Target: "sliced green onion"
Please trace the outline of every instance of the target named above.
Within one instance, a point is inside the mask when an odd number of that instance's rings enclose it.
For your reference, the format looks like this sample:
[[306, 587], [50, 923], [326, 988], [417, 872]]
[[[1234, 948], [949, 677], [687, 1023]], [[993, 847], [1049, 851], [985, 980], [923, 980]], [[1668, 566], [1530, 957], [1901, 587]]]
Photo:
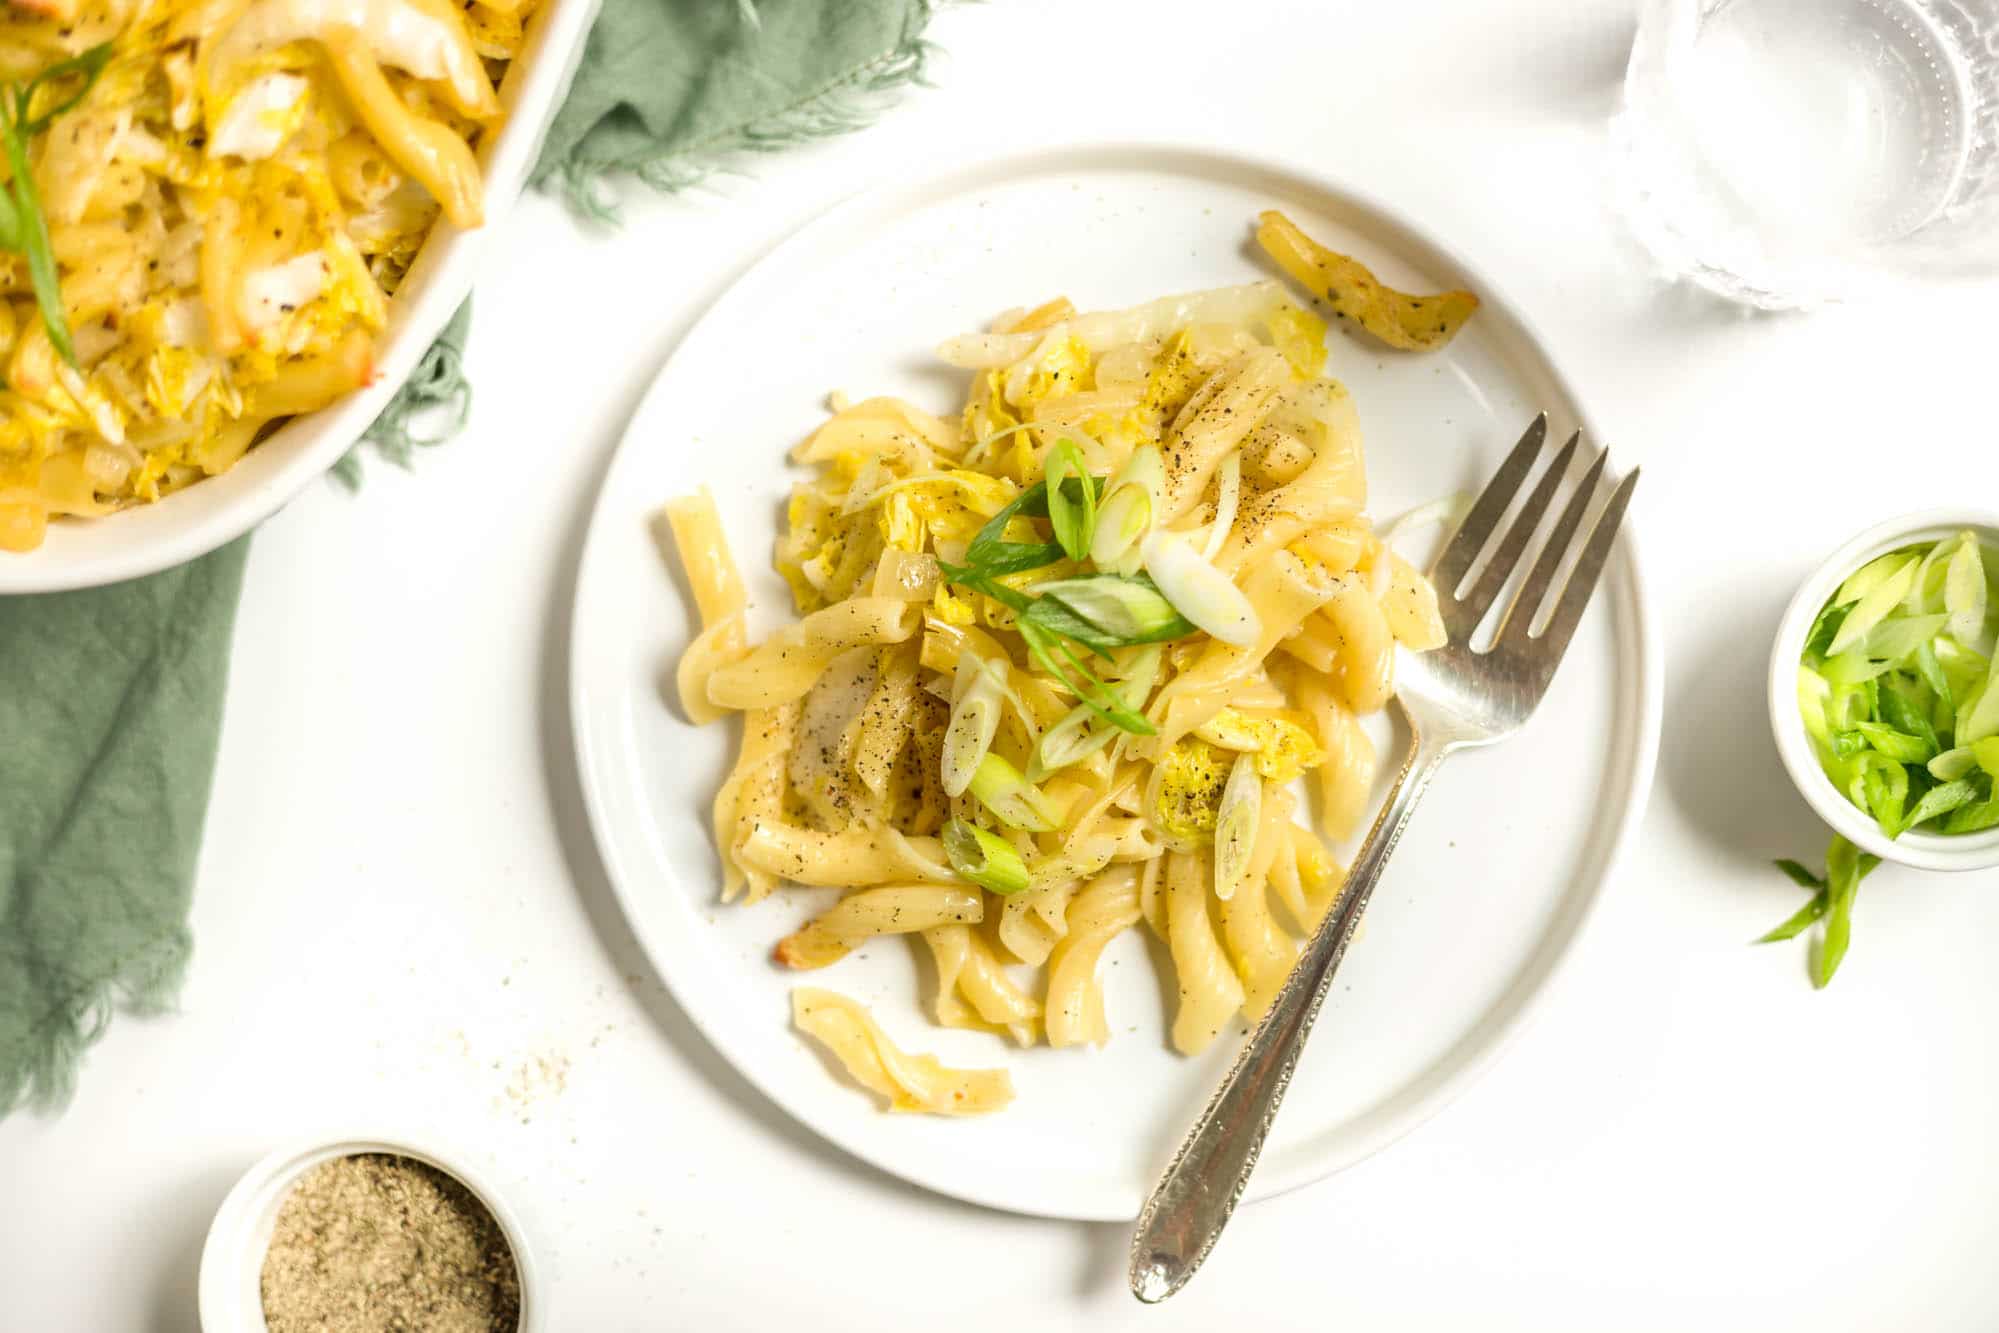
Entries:
[[1979, 767], [1970, 746], [1961, 746], [1939, 753], [1927, 762], [1926, 767], [1931, 776], [1940, 782], [1948, 782], [1962, 777]]
[[1791, 917], [1753, 942], [1759, 944], [1791, 939], [1802, 932], [1825, 915], [1830, 906], [1830, 894], [1821, 888], [1804, 907]]
[[1822, 673], [1828, 681], [1836, 685], [1851, 685], [1868, 681], [1895, 668], [1896, 664], [1892, 659], [1870, 659], [1862, 652], [1850, 651], [1836, 655], [1825, 660]]
[[1829, 743], [1831, 729], [1826, 716], [1832, 693], [1830, 685], [1820, 674], [1808, 665], [1801, 665], [1798, 675], [1797, 694], [1801, 715], [1809, 735], [1815, 740], [1823, 744]]
[[983, 888], [1003, 895], [1021, 892], [1029, 886], [1029, 875], [1024, 861], [1014, 846], [1005, 839], [968, 821], [955, 818], [946, 823], [941, 833], [944, 850], [954, 872], [962, 878]]
[[1921, 554], [1899, 549], [1876, 558], [1850, 576], [1840, 587], [1830, 602], [1835, 606], [1846, 606], [1860, 601], [1892, 577], [1919, 562]]
[[1853, 792], [1857, 804], [1873, 816], [1884, 835], [1892, 839], [1899, 836], [1905, 827], [1904, 814], [1910, 785], [1908, 771], [1904, 765], [1876, 752], [1865, 752], [1856, 756], [1857, 772]]
[[1830, 644], [1846, 614], [1848, 607], [1829, 604], [1821, 610], [1808, 635], [1803, 655], [1807, 661], [1821, 661], [1828, 656]]
[[1951, 813], [1944, 822], [1942, 830], [1945, 834], [1958, 834], [1980, 832], [1999, 824], [1999, 792], [1983, 800], [1963, 806]]
[[1962, 778], [1939, 784], [1923, 794], [1907, 815], [1905, 823], [1911, 828], [1948, 814], [1979, 799], [1981, 793], [1979, 784], [1970, 778]]
[[1918, 737], [1876, 723], [1862, 722], [1854, 728], [1866, 738], [1874, 751], [1903, 764], [1926, 764], [1935, 753], [1934, 747], [1925, 745]]
[[1923, 750], [1922, 759], [1904, 762], [1924, 762], [1945, 747], [1940, 744], [1932, 717], [1932, 700], [1927, 686], [1895, 673], [1883, 677], [1877, 690], [1877, 703], [1880, 716], [1887, 726], [1920, 742]]
[[[1031, 653], [1040, 664], [1098, 716], [1124, 731], [1140, 735], [1156, 735], [1156, 729], [1150, 721], [1120, 700], [1098, 679], [1049, 630], [1024, 618], [1018, 628]], [[1058, 652], [1068, 661], [1067, 668], [1057, 656]]]
[[[1095, 486], [1088, 474], [1086, 461], [1074, 441], [1062, 439], [1053, 447], [1044, 464], [1044, 484], [1046, 488], [1048, 517], [1058, 543], [1071, 560], [1080, 562], [1088, 556], [1097, 519]], [[1082, 483], [1072, 490], [1064, 484], [1072, 476]]]
[[1978, 688], [1974, 696], [1966, 700], [1967, 711], [1960, 715], [1955, 731], [1955, 738], [1959, 744], [1969, 744], [1990, 737], [1999, 732], [1999, 689], [1993, 688], [1995, 676], [1999, 676], [1999, 671], [1988, 671], [1988, 675]]
[[1056, 600], [1122, 645], [1153, 643], [1194, 634], [1196, 626], [1177, 611], [1149, 578], [1099, 574], [1047, 582], [1035, 588], [1041, 596]]
[[1262, 783], [1255, 770], [1254, 757], [1248, 754], [1238, 754], [1222, 793], [1214, 836], [1214, 889], [1217, 899], [1225, 901], [1231, 899], [1246, 877], [1261, 812]]
[[955, 798], [965, 791], [988, 754], [999, 724], [1005, 687], [1005, 665], [979, 657], [968, 649], [960, 653], [953, 703], [942, 746], [941, 781], [946, 794]]
[[[1847, 615], [1829, 646], [1829, 654], [1836, 656], [1855, 646], [1899, 604], [1913, 583], [1920, 557], [1909, 554], [1870, 588]], [[1878, 561], [1864, 569], [1864, 573], [1882, 562]]]
[[1240, 648], [1252, 646], [1261, 632], [1260, 620], [1248, 599], [1227, 575], [1203, 558], [1179, 534], [1153, 531], [1145, 540], [1142, 547], [1144, 567], [1167, 600], [1182, 616], [1221, 642]]
[[1139, 487], [1129, 486], [1111, 492], [1100, 511], [1090, 553], [1091, 558], [1101, 569], [1118, 570], [1125, 557], [1134, 551], [1152, 523], [1152, 500], [1148, 492]]
[[1920, 615], [1894, 616], [1882, 621], [1869, 631], [1859, 649], [1862, 655], [1871, 660], [1898, 661], [1914, 653], [1919, 646], [1931, 642], [1945, 627], [1948, 617], [1941, 613]]
[[1156, 445], [1147, 444], [1138, 446], [1106, 486], [1097, 528], [1091, 543], [1090, 557], [1099, 567], [1129, 573], [1122, 563], [1132, 555], [1150, 527], [1166, 482], [1162, 454]]
[[1809, 890], [1817, 890], [1827, 887], [1823, 877], [1813, 874], [1799, 862], [1786, 858], [1780, 858], [1772, 863], [1799, 887]]
[[1914, 656], [1914, 662], [1917, 672], [1937, 697], [1941, 709], [1954, 715], [1955, 711], [1952, 701], [1955, 694], [1932, 643], [1925, 643], [1918, 646]]
[[1944, 590], [1944, 601], [1950, 633], [1962, 646], [1990, 656], [1993, 646], [1992, 636], [1987, 624], [1988, 588], [1984, 563], [1976, 537], [1968, 532], [1962, 534], [1947, 566]]
[[1823, 938], [1814, 960], [1812, 974], [1815, 987], [1826, 986], [1845, 955], [1850, 941], [1852, 907], [1858, 884], [1878, 863], [1878, 858], [1862, 854], [1846, 839], [1835, 836], [1828, 849], [1826, 876], [1818, 877], [1796, 862], [1779, 860], [1776, 864], [1795, 883], [1813, 895], [1806, 905], [1755, 942], [1762, 943], [1794, 938], [1822, 919], [1826, 923]]
[[1878, 858], [1861, 854], [1853, 844], [1840, 837], [1835, 837], [1828, 850], [1827, 882], [1830, 901], [1826, 919], [1826, 929], [1814, 970], [1814, 985], [1820, 989], [1828, 984], [1847, 951], [1850, 940], [1851, 912], [1858, 884], [1878, 863]]
[[1037, 483], [1024, 490], [986, 522], [974, 536], [967, 550], [966, 560], [971, 573], [993, 576], [1018, 572], [1051, 564], [1064, 557], [1060, 543], [1015, 543], [1005, 539], [1009, 526], [1015, 518], [1046, 515], [1046, 489], [1043, 483]]
[[1008, 827], [1047, 833], [1059, 824], [1064, 810], [998, 754], [987, 753], [980, 762], [968, 785], [969, 792]]
[[[1120, 728], [1108, 724], [1094, 725], [1098, 715], [1088, 704], [1079, 704], [1042, 734], [1032, 755], [1026, 775], [1029, 781], [1038, 783], [1053, 772], [1086, 759], [1106, 746]], [[1125, 706], [1136, 714], [1142, 710], [1156, 681], [1162, 657], [1160, 648], [1151, 644], [1135, 654], [1115, 690]]]
[[1942, 611], [1946, 579], [1946, 569], [1951, 552], [1950, 543], [1938, 542], [1921, 555], [1907, 591], [1902, 599], [1901, 609], [1910, 614], [1928, 614]]
[[1108, 725], [1096, 726], [1096, 715], [1085, 705], [1079, 704], [1041, 735], [1025, 772], [1028, 781], [1039, 782], [1052, 773], [1081, 761], [1105, 747], [1116, 730]]

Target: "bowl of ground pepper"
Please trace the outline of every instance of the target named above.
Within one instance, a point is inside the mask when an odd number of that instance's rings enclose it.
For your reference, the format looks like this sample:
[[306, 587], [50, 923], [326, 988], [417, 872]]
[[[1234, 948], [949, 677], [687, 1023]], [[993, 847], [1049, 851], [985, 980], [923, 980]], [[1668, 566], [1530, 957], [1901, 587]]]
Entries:
[[377, 1138], [355, 1138], [282, 1148], [250, 1169], [221, 1204], [205, 1244], [198, 1287], [203, 1333], [378, 1333], [420, 1329], [430, 1333], [540, 1333], [544, 1326], [524, 1231], [498, 1195], [464, 1168], [423, 1147]]

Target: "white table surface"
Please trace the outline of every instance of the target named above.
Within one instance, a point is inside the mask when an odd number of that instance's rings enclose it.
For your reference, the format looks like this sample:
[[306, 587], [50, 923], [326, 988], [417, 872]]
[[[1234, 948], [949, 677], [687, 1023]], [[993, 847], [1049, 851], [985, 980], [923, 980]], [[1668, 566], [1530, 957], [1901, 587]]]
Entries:
[[[0, 1330], [193, 1330], [195, 1265], [209, 1216], [237, 1174], [276, 1141], [376, 1124], [432, 1133], [493, 1170], [537, 1237], [557, 1329], [952, 1326], [1010, 1331], [1112, 1326], [1535, 1330], [1999, 1327], [1999, 1151], [1995, 1151], [1998, 876], [1930, 877], [1884, 869], [1862, 891], [1852, 952], [1831, 991], [1810, 990], [1802, 945], [1744, 945], [1802, 901], [1767, 858], [1820, 853], [1824, 836], [1782, 775], [1767, 732], [1761, 681], [1774, 616], [1813, 560], [1880, 515], [1992, 493], [1990, 334], [1977, 291], [1917, 295], [1873, 311], [1752, 319], [1650, 281], [1604, 205], [1604, 137], [1633, 23], [1624, 4], [1194, 4], [1009, 0], [939, 13], [937, 79], [863, 134], [764, 161], [702, 193], [631, 203], [622, 231], [592, 231], [538, 197], [507, 222], [481, 289], [469, 362], [478, 400], [470, 432], [407, 475], [373, 464], [362, 497], [315, 485], [255, 539], [193, 919], [198, 949], [177, 1015], [115, 1021], [63, 1116], [0, 1121]], [[580, 809], [565, 712], [567, 610], [586, 510], [624, 419], [691, 317], [766, 246], [845, 193], [980, 150], [1141, 134], [1239, 143], [1358, 181], [1506, 279], [1625, 456], [1646, 464], [1637, 504], [1670, 665], [1663, 757], [1649, 818], [1550, 1003], [1487, 1078], [1399, 1146], [1327, 1182], [1245, 1210], [1196, 1284], [1165, 1308], [1142, 1313], [1123, 1289], [1126, 1228], [1025, 1220], [930, 1197], [831, 1151], [764, 1102], [693, 1033], [649, 970], [609, 893]]]

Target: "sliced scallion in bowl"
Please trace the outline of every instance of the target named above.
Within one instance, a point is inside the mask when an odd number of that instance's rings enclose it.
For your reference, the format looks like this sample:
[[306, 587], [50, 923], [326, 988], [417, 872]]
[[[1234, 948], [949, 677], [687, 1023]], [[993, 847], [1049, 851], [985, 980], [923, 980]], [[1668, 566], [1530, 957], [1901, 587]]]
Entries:
[[1802, 654], [1798, 679], [1800, 713], [1821, 765], [1836, 788], [1893, 839], [1912, 829], [1935, 834], [1973, 833], [1999, 826], [1999, 688], [1994, 688], [1993, 651], [1999, 632], [1999, 597], [1993, 589], [1999, 558], [1968, 531], [1937, 542], [1898, 549], [1869, 562], [1847, 578], [1816, 617]]

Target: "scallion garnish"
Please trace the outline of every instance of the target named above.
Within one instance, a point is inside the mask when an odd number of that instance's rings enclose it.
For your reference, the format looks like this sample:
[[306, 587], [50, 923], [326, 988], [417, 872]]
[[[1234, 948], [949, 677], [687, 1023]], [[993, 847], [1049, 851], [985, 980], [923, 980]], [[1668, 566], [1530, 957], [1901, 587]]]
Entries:
[[999, 755], [988, 752], [980, 762], [968, 785], [969, 792], [1007, 827], [1047, 833], [1058, 825], [1063, 813], [1061, 808], [1036, 786], [1026, 781], [1020, 772]]
[[[1088, 475], [1086, 462], [1077, 446], [1070, 440], [1062, 439], [1051, 450], [1044, 465], [1044, 482], [1048, 517], [1058, 544], [1071, 560], [1080, 562], [1088, 556], [1097, 519], [1097, 483]], [[1072, 491], [1064, 484], [1072, 476], [1082, 483]]]
[[1139, 445], [1106, 487], [1090, 549], [1091, 559], [1102, 569], [1129, 574], [1137, 569], [1139, 543], [1150, 530], [1157, 500], [1164, 487], [1164, 461], [1157, 445]]
[[[1001, 581], [1004, 577], [1052, 564], [1067, 557], [1079, 562], [1088, 557], [1104, 482], [1079, 471], [1084, 463], [1077, 447], [1065, 440], [1051, 454], [1044, 480], [1026, 489], [986, 522], [968, 545], [963, 564], [939, 562], [945, 580], [990, 597], [1016, 614], [1018, 628], [1036, 661], [1099, 718], [1132, 734], [1153, 735], [1156, 728], [1093, 673], [1067, 645], [1072, 641], [1107, 659], [1116, 649], [1181, 637], [1194, 632], [1195, 624], [1180, 614], [1147, 576], [1097, 573], [1050, 581], [1031, 595]], [[1051, 543], [1009, 540], [1007, 532], [1014, 519], [1046, 517], [1059, 538]]]
[[[1036, 783], [1050, 774], [1087, 758], [1108, 744], [1118, 729], [1115, 725], [1092, 726], [1099, 714], [1086, 703], [1080, 703], [1041, 735], [1030, 761], [1026, 777]], [[1158, 678], [1162, 656], [1159, 647], [1151, 644], [1132, 656], [1114, 690], [1125, 705], [1136, 714], [1142, 710]]]
[[967, 821], [955, 818], [946, 823], [940, 836], [952, 870], [962, 878], [983, 888], [1003, 895], [1021, 892], [1029, 887], [1030, 879], [1025, 863], [1017, 850], [1003, 838]]
[[955, 797], [965, 792], [990, 749], [999, 724], [1006, 687], [1005, 664], [980, 657], [967, 648], [960, 653], [952, 706], [942, 746], [941, 781], [947, 795]]
[[1121, 646], [1166, 641], [1194, 633], [1196, 626], [1174, 608], [1149, 577], [1098, 574], [1043, 583], [1034, 590], [1043, 598], [1055, 600]]
[[1227, 901], [1232, 898], [1247, 874], [1261, 812], [1262, 783], [1255, 769], [1254, 755], [1242, 753], [1237, 755], [1221, 797], [1214, 834], [1214, 891], [1218, 900]]

